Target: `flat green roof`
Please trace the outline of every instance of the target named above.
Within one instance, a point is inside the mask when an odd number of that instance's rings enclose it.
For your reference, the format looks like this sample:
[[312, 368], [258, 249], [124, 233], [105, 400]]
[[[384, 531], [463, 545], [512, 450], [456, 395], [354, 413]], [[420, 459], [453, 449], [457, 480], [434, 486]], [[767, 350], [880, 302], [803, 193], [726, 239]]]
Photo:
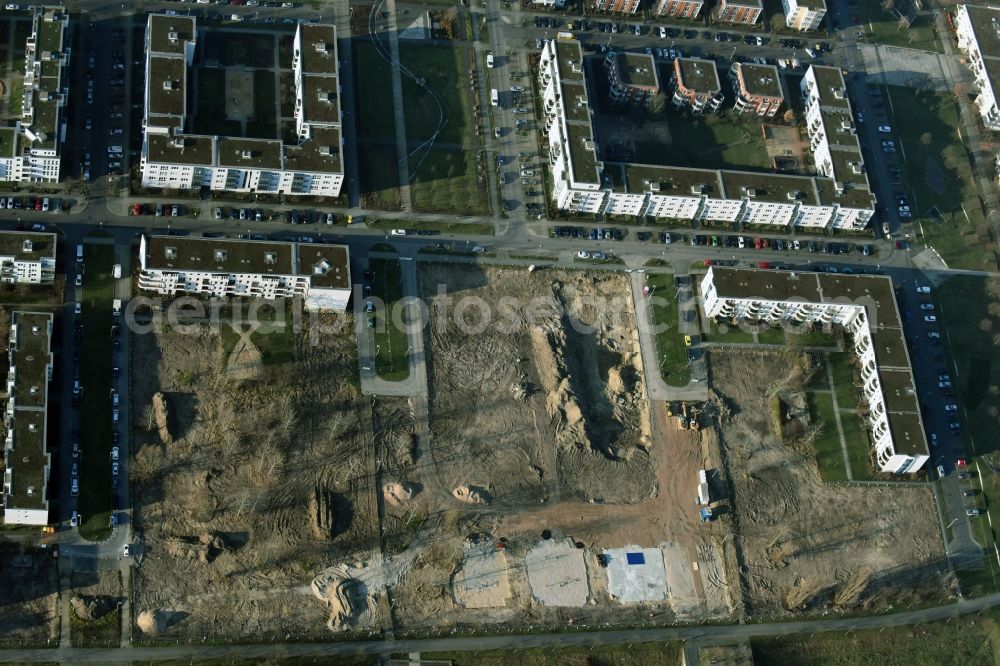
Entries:
[[[816, 205], [818, 202], [811, 177], [776, 174], [734, 171], [724, 170], [721, 174], [727, 198], [738, 199], [744, 196], [745, 190], [753, 190], [752, 200], [792, 204], [797, 200], [809, 205]], [[789, 198], [789, 193], [796, 193], [798, 198]]]
[[[597, 163], [596, 146], [593, 141], [593, 136], [590, 123], [567, 122], [566, 126], [567, 130], [567, 140], [574, 180], [577, 182], [600, 183], [600, 176], [597, 169]], [[587, 145], [595, 147], [591, 150]]]
[[218, 165], [226, 167], [280, 169], [282, 143], [277, 140], [248, 139], [229, 137], [219, 137], [218, 142]]
[[[45, 233], [14, 231], [0, 231], [0, 257], [13, 257], [15, 261], [36, 261], [44, 259], [56, 260], [56, 236], [52, 233]], [[30, 241], [30, 249], [26, 246], [25, 241]]]
[[556, 58], [560, 75], [561, 81], [573, 81], [584, 82], [583, 63], [583, 51], [580, 42], [573, 40], [555, 40], [555, 46]]
[[311, 75], [303, 75], [303, 95], [304, 117], [306, 122], [333, 123], [340, 123], [340, 110], [338, 80], [337, 76]]
[[710, 170], [638, 164], [625, 164], [625, 168], [630, 192], [654, 191], [656, 194], [674, 196], [700, 196], [691, 189], [697, 186], [701, 194], [716, 198], [721, 196], [720, 172], [714, 170]]
[[994, 21], [1000, 22], [1000, 8], [975, 6], [966, 4], [967, 9], [979, 49], [985, 58], [995, 57], [1000, 58], [1000, 35], [993, 26]]
[[796, 0], [797, 6], [804, 7], [810, 9], [826, 9], [827, 7], [825, 0]]
[[655, 59], [652, 55], [642, 53], [624, 52], [618, 52], [616, 58], [618, 75], [621, 82], [626, 85], [644, 87], [658, 87]]
[[567, 120], [583, 122], [590, 122], [589, 103], [586, 86], [582, 83], [569, 83], [563, 82], [561, 86], [562, 92], [562, 101], [565, 111]]
[[820, 202], [827, 205], [837, 204], [851, 208], [866, 209], [871, 209], [873, 205], [872, 193], [866, 187], [856, 184], [849, 184], [844, 186], [842, 191], [838, 193], [833, 179], [825, 178], [814, 178]]
[[771, 65], [764, 65], [749, 63], [740, 63], [739, 69], [744, 87], [748, 95], [784, 98], [779, 78], [778, 67]]
[[160, 114], [184, 116], [186, 108], [186, 64], [183, 59], [173, 57], [151, 56], [149, 60], [148, 103], [148, 112], [152, 114]]
[[147, 26], [147, 38], [149, 42], [149, 50], [153, 53], [162, 53], [174, 55], [184, 55], [185, 41], [193, 41], [195, 37], [195, 19], [187, 16], [171, 16], [163, 14], [150, 14]]
[[343, 167], [341, 149], [341, 136], [338, 127], [313, 127], [309, 139], [298, 145], [284, 145], [285, 170], [292, 171], [322, 173], [343, 173]]
[[336, 31], [334, 25], [324, 24], [300, 24], [299, 28], [301, 32], [302, 64], [303, 73], [336, 74], [338, 65], [337, 60], [337, 54]]
[[341, 289], [349, 289], [351, 285], [350, 276], [350, 265], [348, 247], [340, 245], [301, 243], [297, 245], [298, 263], [298, 271], [300, 275], [309, 275], [311, 279], [311, 286], [320, 288]]
[[45, 483], [49, 457], [46, 450], [47, 407], [49, 370], [52, 362], [50, 341], [52, 320], [52, 314], [14, 311], [11, 316], [12, 329], [16, 329], [16, 341], [11, 339], [10, 362], [14, 380], [13, 397], [14, 403], [13, 434], [13, 448], [6, 457], [6, 465], [11, 474], [11, 490], [6, 496], [6, 509], [46, 509]]
[[214, 161], [214, 138], [209, 136], [181, 135], [175, 137], [159, 134], [147, 134], [147, 158], [155, 162], [171, 163], [181, 165], [194, 165], [211, 166]]
[[697, 58], [678, 58], [681, 79], [680, 83], [687, 89], [694, 92], [713, 95], [722, 89], [714, 61]]
[[815, 65], [810, 65], [815, 74], [817, 89], [821, 105], [834, 108], [850, 108], [846, 93], [846, 89], [840, 68]]

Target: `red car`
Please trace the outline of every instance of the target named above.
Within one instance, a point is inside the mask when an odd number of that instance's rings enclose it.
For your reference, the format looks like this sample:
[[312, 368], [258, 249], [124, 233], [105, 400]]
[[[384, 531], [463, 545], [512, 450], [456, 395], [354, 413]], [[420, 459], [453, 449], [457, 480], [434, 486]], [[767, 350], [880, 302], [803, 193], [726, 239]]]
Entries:
[[960, 458], [956, 460], [956, 465], [960, 467], [964, 467], [967, 465], [967, 461], [963, 458]]
[[769, 269], [770, 267], [769, 263], [767, 262], [762, 261], [758, 263], [758, 267], [761, 269]]
[[142, 214], [142, 205], [138, 203], [133, 205], [131, 211], [131, 215], [138, 216]]
[[35, 210], [37, 211], [41, 211], [43, 206], [43, 200], [42, 198], [38, 198], [35, 202]]
[[761, 249], [762, 247], [762, 242], [760, 238], [755, 238], [754, 243], [755, 248], [757, 249]]
[[704, 259], [703, 261], [703, 265], [707, 267], [709, 267], [713, 265], [713, 261], [710, 259]]

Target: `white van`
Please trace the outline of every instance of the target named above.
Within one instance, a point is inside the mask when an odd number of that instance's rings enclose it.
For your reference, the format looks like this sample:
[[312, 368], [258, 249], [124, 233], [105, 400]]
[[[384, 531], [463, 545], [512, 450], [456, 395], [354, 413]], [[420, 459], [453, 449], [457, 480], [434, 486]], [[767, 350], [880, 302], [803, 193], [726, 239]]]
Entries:
[[494, 106], [499, 106], [499, 97], [497, 89], [493, 88], [491, 91], [491, 104]]
[[487, 67], [491, 69], [494, 68], [494, 57], [492, 53], [488, 53], [486, 57], [486, 59]]

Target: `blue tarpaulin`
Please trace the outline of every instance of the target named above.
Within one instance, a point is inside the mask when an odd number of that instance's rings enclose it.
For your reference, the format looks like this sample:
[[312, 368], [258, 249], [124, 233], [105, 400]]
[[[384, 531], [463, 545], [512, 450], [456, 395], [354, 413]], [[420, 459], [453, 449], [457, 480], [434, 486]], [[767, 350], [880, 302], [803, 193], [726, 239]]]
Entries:
[[626, 557], [628, 565], [640, 565], [645, 564], [645, 559], [643, 553], [639, 552], [630, 552], [626, 553]]

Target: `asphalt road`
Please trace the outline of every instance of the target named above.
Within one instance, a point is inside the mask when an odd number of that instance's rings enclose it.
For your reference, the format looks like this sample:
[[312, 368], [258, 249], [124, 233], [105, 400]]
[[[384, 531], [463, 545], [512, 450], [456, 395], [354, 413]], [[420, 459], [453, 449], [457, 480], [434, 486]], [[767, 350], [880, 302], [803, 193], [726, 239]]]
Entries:
[[207, 646], [189, 646], [112, 649], [72, 648], [0, 651], [2, 658], [18, 663], [45, 662], [113, 663], [132, 660], [143, 661], [286, 658], [345, 656], [349, 655], [452, 651], [472, 652], [537, 648], [584, 647], [652, 642], [702, 640], [717, 642], [736, 642], [764, 636], [787, 636], [831, 632], [846, 632], [904, 626], [967, 615], [1000, 605], [1000, 592], [943, 606], [889, 615], [777, 623], [626, 630], [616, 631], [494, 636], [483, 636], [361, 642]]

